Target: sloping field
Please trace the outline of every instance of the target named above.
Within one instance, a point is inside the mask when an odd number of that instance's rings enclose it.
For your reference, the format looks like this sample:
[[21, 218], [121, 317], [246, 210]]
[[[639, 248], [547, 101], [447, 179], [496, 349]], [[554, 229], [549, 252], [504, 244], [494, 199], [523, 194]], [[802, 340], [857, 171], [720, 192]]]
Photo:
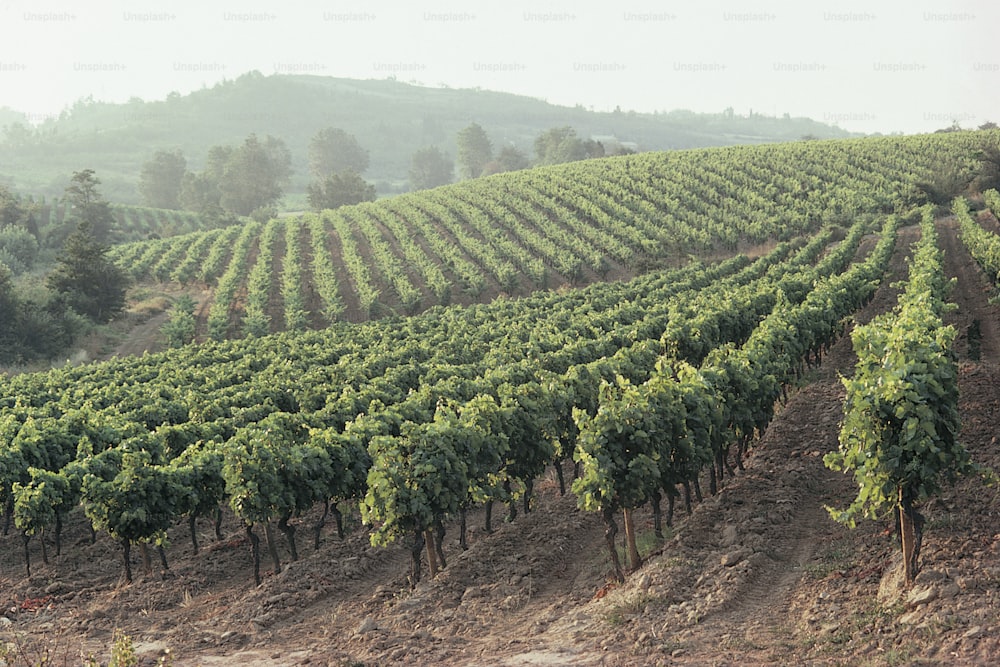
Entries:
[[[115, 628], [123, 629], [149, 658], [170, 646], [178, 664], [583, 665], [779, 663], [904, 664], [919, 659], [970, 664], [995, 659], [999, 555], [994, 522], [1000, 507], [996, 491], [971, 478], [925, 506], [924, 569], [910, 598], [888, 585], [894, 547], [888, 522], [871, 522], [852, 532], [830, 521], [821, 505], [847, 506], [853, 496], [850, 478], [825, 470], [821, 456], [836, 445], [843, 390], [837, 375], [852, 372], [851, 325], [892, 308], [912, 242], [920, 235], [908, 205], [917, 165], [952, 159], [977, 137], [957, 135], [788, 145], [781, 150], [839, 154], [824, 173], [856, 184], [765, 196], [768, 171], [753, 161], [771, 147], [729, 152], [731, 175], [755, 172], [761, 189], [735, 188], [711, 210], [739, 230], [710, 232], [702, 250], [722, 255], [744, 244], [770, 244], [769, 252], [640, 273], [637, 277], [468, 306], [434, 306], [423, 314], [218, 342], [0, 380], [0, 489], [11, 527], [0, 543], [6, 631], [29, 653], [49, 647], [55, 657], [106, 651]], [[996, 467], [996, 306], [949, 219], [938, 223], [947, 276], [955, 276], [964, 437], [976, 461]], [[288, 250], [311, 222], [247, 226], [230, 247], [283, 268], [309, 265]], [[353, 233], [385, 202], [314, 218]], [[426, 193], [450, 206], [487, 179]], [[572, 165], [583, 170], [695, 155], [684, 153]], [[639, 552], [623, 556], [612, 527], [622, 519]], [[644, 245], [646, 269], [681, 252]], [[673, 508], [673, 527], [661, 527], [660, 499]], [[975, 320], [980, 359], [967, 361]], [[244, 285], [264, 279], [248, 260]], [[786, 163], [774, 157], [774, 182], [782, 181]], [[499, 210], [491, 214], [495, 229], [510, 229]], [[523, 205], [497, 187], [494, 201]]]
[[521, 296], [532, 291], [631, 278], [651, 270], [681, 266], [691, 257], [725, 257], [817, 231], [825, 222], [849, 223], [855, 216], [892, 212], [914, 198], [914, 182], [926, 178], [934, 166], [966, 158], [983, 133], [959, 133], [949, 138], [941, 135], [828, 141], [641, 154], [507, 173], [339, 210], [120, 246], [113, 251], [114, 260], [138, 281], [172, 282], [213, 287], [213, 300], [198, 324], [199, 339], [321, 327], [336, 321], [357, 322], [388, 315], [411, 315], [436, 305], [485, 303], [500, 295]]

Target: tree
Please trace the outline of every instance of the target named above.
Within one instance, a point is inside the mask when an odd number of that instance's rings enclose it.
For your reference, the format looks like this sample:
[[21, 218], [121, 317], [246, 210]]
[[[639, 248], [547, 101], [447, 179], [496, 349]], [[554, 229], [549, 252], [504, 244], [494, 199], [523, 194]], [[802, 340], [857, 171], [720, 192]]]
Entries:
[[67, 240], [57, 261], [58, 265], [46, 279], [47, 286], [62, 297], [65, 303], [79, 313], [99, 323], [106, 323], [123, 311], [125, 304], [125, 295], [128, 285], [127, 275], [107, 258], [109, 247], [97, 241], [88, 221], [84, 220]]
[[460, 173], [463, 178], [476, 178], [482, 175], [487, 165], [492, 159], [492, 145], [483, 128], [475, 122], [458, 132], [457, 139], [458, 161]]
[[556, 164], [596, 157], [604, 157], [604, 146], [598, 142], [589, 139], [585, 141], [577, 137], [575, 130], [568, 126], [548, 129], [535, 139], [536, 160], [538, 164], [545, 165]]
[[315, 177], [321, 180], [329, 175], [346, 171], [350, 171], [360, 174], [364, 173], [369, 165], [369, 156], [368, 151], [361, 147], [355, 136], [341, 129], [329, 127], [322, 130], [313, 137], [309, 146], [309, 160], [310, 168]]
[[502, 148], [496, 158], [486, 165], [482, 175], [487, 175], [524, 169], [529, 167], [530, 163], [526, 155], [513, 145], [509, 145]]
[[226, 162], [219, 184], [221, 206], [226, 210], [241, 215], [248, 215], [255, 210], [276, 203], [283, 194], [282, 188], [291, 174], [291, 154], [282, 140], [269, 136], [262, 142], [252, 133], [240, 147], [234, 150]]
[[26, 228], [15, 226], [0, 228], [0, 263], [5, 264], [15, 275], [23, 273], [32, 268], [38, 256], [39, 246], [36, 238]]
[[103, 198], [97, 188], [101, 182], [95, 175], [94, 169], [85, 169], [78, 172], [74, 172], [71, 183], [65, 190], [65, 198], [72, 210], [71, 220], [78, 222], [77, 230], [81, 229], [80, 225], [86, 222], [86, 228], [97, 243], [105, 243], [109, 241], [116, 221], [109, 202]]
[[427, 147], [418, 150], [413, 155], [409, 174], [411, 186], [415, 190], [432, 188], [452, 182], [454, 166], [452, 161], [447, 155], [442, 153], [437, 147]]
[[1000, 189], [1000, 143], [995, 134], [991, 136], [986, 134], [974, 156], [979, 163], [979, 169], [975, 181], [977, 189], [983, 192], [990, 189]]
[[9, 190], [6, 186], [0, 185], [0, 229], [15, 226], [27, 226], [27, 222], [30, 215], [30, 210], [24, 204], [19, 196]]
[[324, 178], [308, 185], [307, 190], [307, 197], [310, 205], [314, 210], [332, 209], [367, 201], [374, 201], [376, 195], [374, 186], [364, 181], [358, 173], [349, 170], [344, 172], [331, 174]]
[[157, 208], [172, 209], [179, 209], [181, 205], [181, 189], [186, 170], [186, 160], [178, 149], [173, 151], [157, 151], [149, 161], [144, 164], [140, 175], [139, 190], [146, 205]]
[[184, 174], [179, 195], [179, 202], [184, 209], [196, 212], [203, 215], [214, 216], [222, 213], [222, 209], [220, 204], [221, 196], [218, 185], [218, 181], [207, 171], [200, 173], [188, 172]]
[[14, 291], [10, 269], [0, 260], [0, 359], [5, 360], [11, 356], [15, 344], [16, 326], [15, 328], [18, 306], [18, 301]]

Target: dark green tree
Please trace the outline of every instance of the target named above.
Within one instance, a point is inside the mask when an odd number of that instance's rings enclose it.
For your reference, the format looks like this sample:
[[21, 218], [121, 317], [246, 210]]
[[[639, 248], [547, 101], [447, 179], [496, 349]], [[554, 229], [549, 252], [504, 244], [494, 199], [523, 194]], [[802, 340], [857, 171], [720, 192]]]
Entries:
[[368, 201], [374, 201], [376, 196], [375, 187], [364, 180], [358, 173], [350, 170], [338, 173], [334, 173], [308, 185], [307, 190], [307, 197], [310, 205], [314, 210], [333, 209]]
[[309, 160], [310, 168], [314, 176], [320, 180], [332, 174], [351, 171], [361, 175], [369, 167], [369, 154], [360, 144], [355, 136], [339, 128], [330, 127], [322, 130], [315, 135], [310, 142], [309, 149]]
[[30, 216], [30, 209], [24, 203], [19, 196], [9, 190], [6, 186], [0, 185], [0, 229], [13, 226], [18, 226], [27, 227], [27, 222]]
[[453, 177], [454, 165], [451, 159], [436, 147], [427, 147], [419, 150], [413, 155], [409, 172], [411, 187], [415, 190], [431, 188], [450, 183]]
[[181, 193], [182, 183], [186, 170], [186, 160], [179, 149], [172, 151], [157, 151], [149, 161], [144, 164], [140, 175], [139, 190], [145, 204], [152, 207], [168, 209], [179, 209], [181, 205]]
[[239, 215], [248, 215], [255, 210], [275, 204], [283, 194], [283, 187], [291, 175], [291, 154], [282, 140], [269, 136], [262, 142], [252, 133], [239, 148], [235, 149], [226, 164], [219, 183], [221, 195], [220, 203], [223, 209]]
[[109, 247], [97, 241], [88, 221], [84, 220], [79, 223], [77, 231], [68, 237], [57, 260], [58, 264], [46, 279], [47, 286], [59, 295], [65, 304], [77, 312], [99, 323], [106, 323], [124, 310], [128, 279], [125, 273], [107, 258]]
[[995, 132], [985, 136], [975, 154], [975, 158], [979, 163], [979, 167], [975, 182], [977, 189], [983, 192], [990, 189], [1000, 189], [1000, 138]]
[[18, 301], [16, 297], [11, 279], [11, 272], [6, 265], [0, 262], [0, 359], [6, 359], [13, 348], [16, 333], [15, 329], [18, 305]]
[[461, 178], [476, 178], [482, 175], [486, 167], [492, 160], [492, 145], [483, 128], [475, 122], [459, 131], [457, 138], [458, 162]]
[[95, 175], [94, 169], [85, 169], [78, 172], [74, 172], [71, 183], [65, 190], [65, 201], [70, 205], [72, 212], [70, 218], [70, 222], [76, 222], [78, 231], [85, 222], [88, 231], [97, 243], [106, 243], [110, 241], [116, 222], [109, 202], [103, 198], [97, 187], [101, 182]]

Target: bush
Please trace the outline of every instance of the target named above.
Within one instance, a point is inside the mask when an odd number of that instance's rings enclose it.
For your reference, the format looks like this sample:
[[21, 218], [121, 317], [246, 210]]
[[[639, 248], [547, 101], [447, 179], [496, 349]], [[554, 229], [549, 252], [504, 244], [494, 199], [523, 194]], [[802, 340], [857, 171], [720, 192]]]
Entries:
[[15, 275], [22, 273], [31, 269], [38, 257], [39, 247], [37, 240], [32, 234], [22, 227], [7, 227], [0, 230], [0, 260], [8, 266]]
[[167, 338], [167, 342], [170, 347], [180, 347], [193, 341], [196, 333], [196, 320], [194, 315], [195, 303], [189, 295], [183, 295], [176, 300], [170, 311], [168, 320], [161, 329], [161, 333]]

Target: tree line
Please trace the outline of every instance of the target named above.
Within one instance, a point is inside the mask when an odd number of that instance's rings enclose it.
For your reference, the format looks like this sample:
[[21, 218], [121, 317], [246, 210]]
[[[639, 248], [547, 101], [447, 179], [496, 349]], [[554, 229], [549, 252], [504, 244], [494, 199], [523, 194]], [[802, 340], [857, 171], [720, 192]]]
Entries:
[[[143, 165], [139, 182], [139, 190], [145, 204], [155, 208], [192, 210], [218, 223], [231, 216], [250, 216], [262, 221], [272, 216], [292, 173], [290, 152], [282, 140], [269, 135], [262, 140], [252, 133], [238, 146], [217, 145], [208, 150], [204, 169], [197, 172], [189, 170], [186, 158], [179, 149], [158, 151]], [[612, 154], [599, 142], [578, 137], [574, 129], [568, 126], [552, 128], [535, 139], [535, 161], [513, 145], [502, 145], [497, 151], [485, 130], [478, 123], [472, 123], [457, 134], [457, 155], [454, 159], [437, 146], [426, 146], [413, 153], [409, 174], [410, 189], [428, 189], [453, 182], [457, 166], [459, 178], [466, 179], [527, 168], [533, 165], [549, 165]], [[370, 165], [369, 153], [353, 135], [340, 128], [328, 127], [317, 133], [309, 143], [309, 162], [312, 179], [306, 191], [309, 206], [315, 210], [333, 209], [376, 199], [375, 186], [364, 180], [363, 175]]]
[[0, 186], [0, 334], [0, 363], [24, 363], [39, 358], [51, 358], [61, 353], [81, 334], [94, 324], [107, 323], [124, 310], [128, 276], [106, 257], [115, 236], [116, 219], [109, 202], [99, 192], [100, 181], [90, 169], [75, 173], [65, 191], [70, 214], [64, 226], [50, 232], [55, 239], [63, 238], [52, 268], [44, 275], [43, 287], [29, 278], [37, 265], [48, 264], [38, 260], [44, 248], [37, 218], [37, 205]]

